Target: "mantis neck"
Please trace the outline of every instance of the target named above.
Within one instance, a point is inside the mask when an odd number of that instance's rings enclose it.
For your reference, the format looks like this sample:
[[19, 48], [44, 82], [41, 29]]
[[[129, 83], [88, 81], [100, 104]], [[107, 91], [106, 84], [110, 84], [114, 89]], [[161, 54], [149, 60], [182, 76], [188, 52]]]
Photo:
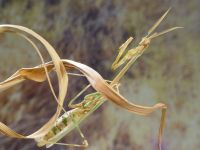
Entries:
[[142, 55], [145, 49], [145, 47], [143, 46], [139, 46], [134, 49], [138, 51], [138, 55], [136, 57], [132, 57], [131, 60], [128, 61], [128, 62], [121, 70], [113, 80], [111, 83], [111, 85], [115, 85], [115, 84], [119, 83], [119, 82], [121, 79], [131, 66], [137, 59], [139, 57]]

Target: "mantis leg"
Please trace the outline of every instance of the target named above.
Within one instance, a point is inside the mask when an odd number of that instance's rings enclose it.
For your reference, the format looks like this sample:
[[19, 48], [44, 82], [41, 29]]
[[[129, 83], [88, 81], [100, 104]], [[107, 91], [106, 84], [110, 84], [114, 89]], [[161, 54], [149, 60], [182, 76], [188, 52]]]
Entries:
[[78, 124], [74, 123], [80, 135], [83, 140], [82, 144], [83, 142], [82, 146], [83, 144], [83, 147], [88, 147], [88, 145], [89, 145], [87, 140], [81, 130]]
[[88, 85], [82, 90], [71, 100], [70, 101], [68, 105], [68, 107], [73, 108], [81, 107], [79, 106], [82, 104], [78, 103], [80, 104], [73, 104], [74, 101], [88, 89], [91, 85], [90, 83], [89, 85]]
[[[88, 89], [91, 85], [90, 84], [88, 85], [81, 91], [71, 100], [70, 101], [68, 105], [68, 107], [73, 108], [79, 107], [79, 104], [72, 104], [76, 99]], [[78, 76], [85, 77], [83, 74], [71, 73], [66, 73], [69, 75], [74, 76]]]
[[[92, 84], [89, 84], [82, 90], [71, 100], [70, 101], [68, 105], [68, 107], [73, 108], [81, 107], [83, 105], [81, 103], [75, 104], [73, 104], [74, 101], [88, 89], [91, 85]], [[117, 84], [115, 85], [114, 86], [114, 87], [117, 91], [119, 94], [119, 85], [121, 84]], [[106, 80], [107, 82], [111, 82], [112, 81]]]
[[[68, 107], [73, 108], [81, 107], [82, 104], [81, 103], [75, 104], [73, 104], [74, 101], [88, 89], [91, 85], [92, 84], [89, 84], [82, 90], [71, 100], [70, 101], [68, 105]], [[115, 84], [114, 87], [119, 94], [119, 88], [120, 84]], [[113, 81], [105, 80], [109, 83]]]
[[66, 73], [69, 75], [74, 76], [86, 77], [82, 74], [72, 73], [68, 72], [70, 73]]
[[64, 143], [54, 143], [46, 141], [46, 143], [50, 144], [59, 145], [65, 146], [78, 147], [85, 147], [83, 148], [88, 147], [88, 143], [87, 140], [84, 140], [82, 144], [78, 144]]

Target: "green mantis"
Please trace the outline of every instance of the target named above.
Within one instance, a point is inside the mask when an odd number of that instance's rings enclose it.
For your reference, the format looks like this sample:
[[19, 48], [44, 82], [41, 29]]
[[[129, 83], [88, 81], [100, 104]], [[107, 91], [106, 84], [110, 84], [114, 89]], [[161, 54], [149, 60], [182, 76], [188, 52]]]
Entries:
[[[112, 66], [113, 71], [114, 70], [121, 66], [125, 64], [116, 77], [111, 81], [109, 83], [101, 77], [101, 75], [91, 68], [83, 64], [69, 60], [64, 59], [59, 62], [62, 64], [60, 68], [63, 73], [63, 69], [68, 70], [74, 69], [78, 69], [82, 74], [79, 76], [85, 76], [88, 80], [90, 84], [87, 86], [69, 102], [69, 107], [72, 108], [70, 111], [66, 111], [62, 106], [63, 100], [59, 101], [57, 99], [58, 105], [58, 113], [62, 109], [65, 113], [61, 116], [48, 128], [50, 130], [44, 132], [38, 136], [31, 137], [36, 141], [38, 146], [43, 146], [50, 147], [55, 144], [70, 146], [83, 147], [87, 147], [88, 143], [79, 126], [80, 123], [93, 112], [101, 106], [107, 100], [128, 111], [140, 115], [147, 115], [153, 112], [158, 109], [162, 110], [161, 122], [159, 132], [159, 149], [161, 149], [161, 139], [163, 131], [165, 120], [166, 110], [167, 108], [165, 104], [159, 103], [149, 107], [147, 106], [142, 106], [134, 104], [126, 100], [119, 92], [118, 87], [120, 79], [121, 79], [130, 67], [144, 52], [149, 45], [151, 40], [154, 38], [181, 27], [176, 27], [168, 29], [158, 33], [152, 33], [161, 22], [169, 11], [169, 9], [154, 25], [148, 32], [147, 36], [142, 39], [138, 46], [127, 51], [128, 52], [124, 55], [126, 49], [132, 40], [134, 38], [129, 38], [119, 49], [119, 53], [117, 57]], [[32, 68], [23, 68], [18, 76], [17, 73], [12, 76], [5, 82], [4, 86], [11, 81], [17, 79], [17, 83], [23, 80], [28, 79], [41, 82], [45, 81], [45, 75], [49, 72], [55, 69], [59, 70], [59, 63], [52, 64], [52, 62], [44, 63], [39, 66]], [[76, 128], [84, 141], [80, 144], [74, 144], [58, 143], [59, 140], [69, 133], [69, 132]], [[91, 85], [97, 92], [86, 95], [82, 101], [77, 104], [72, 104], [83, 92], [87, 90]], [[0, 131], [1, 132], [6, 135], [10, 135], [15, 133], [10, 130], [1, 124], [2, 129]], [[63, 99], [64, 93], [61, 96]], [[36, 47], [33, 43], [31, 44]], [[7, 132], [4, 131], [6, 128]], [[17, 135], [13, 137], [17, 137]]]
[[[74, 100], [78, 98], [90, 85], [89, 85], [79, 93], [74, 99], [70, 101], [69, 106], [69, 107], [74, 108], [68, 112], [67, 112], [62, 116], [59, 119], [59, 123], [55, 123], [55, 124], [51, 131], [45, 136], [41, 139], [37, 140], [39, 146], [42, 146], [46, 144], [47, 148], [55, 144], [74, 146], [81, 146], [85, 147], [89, 145], [83, 134], [78, 126], [84, 119], [104, 103], [106, 99], [102, 94], [98, 92], [92, 93], [88, 95], [85, 96], [83, 101], [77, 104], [72, 104]], [[155, 33], [151, 34], [164, 18], [167, 14], [170, 11], [168, 10], [155, 24], [149, 31], [147, 36], [145, 36], [136, 48], [131, 49], [122, 57], [123, 54], [125, 50], [132, 40], [134, 38], [130, 38], [120, 47], [118, 56], [112, 66], [112, 70], [116, 69], [122, 65], [126, 62], [129, 61], [126, 65], [114, 79], [110, 84], [111, 86], [116, 85], [120, 82], [119, 81], [131, 65], [136, 59], [142, 55], [145, 50], [149, 45], [151, 40], [154, 38], [171, 31], [182, 27], [176, 27], [165, 30], [159, 33]], [[77, 128], [80, 134], [83, 139], [83, 145], [58, 143], [56, 142], [59, 140], [68, 133], [75, 128]], [[159, 149], [161, 149], [161, 137], [163, 130], [165, 119], [166, 110], [166, 106], [161, 104], [159, 104], [163, 106], [159, 135]], [[145, 115], [145, 113], [140, 113], [138, 110], [138, 114], [143, 115]], [[56, 130], [57, 132], [54, 131]]]

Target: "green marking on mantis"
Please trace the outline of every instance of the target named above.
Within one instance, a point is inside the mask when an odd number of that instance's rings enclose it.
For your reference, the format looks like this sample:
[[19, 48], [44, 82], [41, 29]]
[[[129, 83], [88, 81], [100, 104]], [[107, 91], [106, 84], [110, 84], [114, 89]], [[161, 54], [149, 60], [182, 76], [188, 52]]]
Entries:
[[83, 108], [85, 108], [89, 107], [92, 103], [92, 101], [88, 101], [88, 102], [83, 103]]
[[53, 127], [53, 129], [52, 130], [55, 135], [56, 135], [58, 130], [57, 127]]
[[64, 125], [68, 126], [67, 125], [68, 121], [66, 117], [64, 117], [62, 123], [63, 121]]
[[97, 99], [98, 101], [101, 96], [101, 94], [97, 92], [94, 93], [92, 93], [90, 94], [85, 96], [84, 100], [86, 101], [84, 102], [83, 103], [83, 107], [84, 109], [89, 107], [93, 105], [92, 104], [95, 102], [96, 104]]

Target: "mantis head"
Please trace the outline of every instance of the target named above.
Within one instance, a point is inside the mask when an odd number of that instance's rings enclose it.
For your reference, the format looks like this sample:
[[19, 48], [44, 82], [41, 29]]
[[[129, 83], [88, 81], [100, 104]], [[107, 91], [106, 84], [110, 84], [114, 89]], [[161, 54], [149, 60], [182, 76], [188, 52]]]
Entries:
[[149, 46], [151, 39], [147, 37], [143, 37], [140, 43], [138, 44], [145, 47], [143, 48], [147, 48]]

